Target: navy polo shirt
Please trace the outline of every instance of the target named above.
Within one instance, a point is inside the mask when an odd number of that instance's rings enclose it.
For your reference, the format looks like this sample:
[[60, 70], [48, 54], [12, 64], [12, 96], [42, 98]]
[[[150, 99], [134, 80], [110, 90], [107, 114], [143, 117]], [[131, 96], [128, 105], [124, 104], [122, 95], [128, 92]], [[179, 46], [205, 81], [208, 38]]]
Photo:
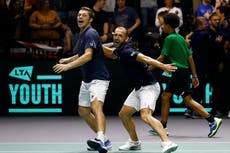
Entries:
[[149, 69], [147, 64], [142, 62], [137, 61], [136, 59], [139, 52], [137, 51], [133, 48], [132, 47], [130, 43], [126, 43], [121, 49], [116, 49], [115, 48], [114, 53], [118, 58], [117, 58], [120, 62], [131, 84], [131, 86], [137, 89], [138, 89], [142, 86], [150, 85], [156, 83], [157, 81], [154, 76], [152, 72]]
[[105, 64], [104, 55], [102, 45], [97, 31], [91, 27], [88, 28], [88, 29], [83, 32], [79, 34], [77, 45], [74, 49], [74, 53], [75, 52], [80, 56], [82, 56], [87, 48], [92, 48], [93, 50], [93, 55], [92, 60], [86, 63], [81, 66], [82, 77], [84, 82], [91, 82], [91, 81], [96, 79], [101, 80], [110, 80], [110, 76]]

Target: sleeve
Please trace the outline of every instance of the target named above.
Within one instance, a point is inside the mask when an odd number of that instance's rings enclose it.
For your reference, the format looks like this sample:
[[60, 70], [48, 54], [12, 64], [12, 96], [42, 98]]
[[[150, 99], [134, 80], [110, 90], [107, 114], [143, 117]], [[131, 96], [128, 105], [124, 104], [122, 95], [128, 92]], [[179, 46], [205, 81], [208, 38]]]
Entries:
[[196, 15], [197, 17], [205, 15], [203, 14], [205, 13], [201, 12], [202, 9], [200, 5], [199, 5], [197, 9]]
[[179, 26], [180, 28], [183, 24], [183, 16], [182, 11], [179, 7], [178, 9], [178, 14], [176, 15], [178, 15], [180, 20], [180, 24]]
[[161, 55], [166, 56], [168, 56], [169, 46], [170, 46], [170, 42], [168, 37], [166, 37], [164, 42], [162, 50]]
[[159, 9], [158, 9], [156, 13], [155, 20], [155, 25], [156, 27], [160, 27], [160, 23], [158, 18], [158, 14], [163, 10]]
[[96, 49], [97, 48], [97, 44], [96, 46], [97, 43], [96, 40], [100, 40], [99, 39], [96, 34], [97, 33], [92, 32], [88, 32], [90, 33], [87, 33], [85, 39], [86, 41], [85, 46], [85, 50], [87, 48], [91, 48]]
[[137, 57], [138, 53], [137, 51], [131, 48], [129, 49], [128, 49], [125, 51], [123, 51], [123, 56], [127, 59], [133, 61], [135, 61]]
[[135, 9], [130, 7], [130, 9], [132, 13], [134, 19], [138, 19], [139, 17], [139, 16]]

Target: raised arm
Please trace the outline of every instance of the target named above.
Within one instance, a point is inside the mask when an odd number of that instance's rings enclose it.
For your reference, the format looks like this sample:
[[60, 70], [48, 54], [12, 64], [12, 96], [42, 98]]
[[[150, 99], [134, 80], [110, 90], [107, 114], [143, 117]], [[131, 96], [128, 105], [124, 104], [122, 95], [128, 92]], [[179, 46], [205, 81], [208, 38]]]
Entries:
[[178, 68], [173, 65], [175, 64], [163, 64], [163, 63], [152, 58], [141, 53], [140, 52], [137, 56], [137, 59], [136, 60], [140, 62], [144, 62], [151, 66], [156, 67], [157, 67], [163, 70], [167, 73], [171, 72], [175, 72], [177, 69]]
[[104, 53], [105, 56], [112, 59], [116, 59], [117, 57], [113, 52], [114, 48], [110, 48], [104, 45], [102, 45]]

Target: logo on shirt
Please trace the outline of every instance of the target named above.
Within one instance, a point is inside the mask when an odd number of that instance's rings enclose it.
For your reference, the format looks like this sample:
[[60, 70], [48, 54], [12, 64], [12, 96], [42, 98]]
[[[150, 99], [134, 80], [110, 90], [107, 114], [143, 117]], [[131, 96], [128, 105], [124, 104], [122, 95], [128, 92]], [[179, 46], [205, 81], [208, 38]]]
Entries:
[[131, 56], [134, 56], [135, 54], [135, 52], [133, 52], [132, 51]]

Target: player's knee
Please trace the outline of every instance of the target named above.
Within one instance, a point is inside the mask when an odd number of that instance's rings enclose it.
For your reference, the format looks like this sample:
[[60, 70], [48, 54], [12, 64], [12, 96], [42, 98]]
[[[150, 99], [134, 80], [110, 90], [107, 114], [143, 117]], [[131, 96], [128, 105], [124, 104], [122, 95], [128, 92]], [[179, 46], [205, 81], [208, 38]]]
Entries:
[[187, 107], [190, 107], [195, 104], [194, 103], [195, 101], [190, 97], [192, 96], [187, 96], [185, 97], [184, 98], [184, 102]]
[[149, 114], [145, 113], [141, 113], [140, 116], [143, 121], [147, 123], [148, 123], [149, 119], [150, 115], [149, 117]]
[[118, 113], [120, 114], [118, 114], [121, 119], [126, 119], [131, 118], [131, 117], [130, 113], [123, 109]]
[[79, 107], [78, 108], [78, 112], [79, 116], [83, 117], [88, 115], [90, 113], [87, 108]]
[[120, 110], [118, 114], [120, 118], [124, 118], [125, 116], [124, 110], [123, 112], [121, 109], [121, 112]]

